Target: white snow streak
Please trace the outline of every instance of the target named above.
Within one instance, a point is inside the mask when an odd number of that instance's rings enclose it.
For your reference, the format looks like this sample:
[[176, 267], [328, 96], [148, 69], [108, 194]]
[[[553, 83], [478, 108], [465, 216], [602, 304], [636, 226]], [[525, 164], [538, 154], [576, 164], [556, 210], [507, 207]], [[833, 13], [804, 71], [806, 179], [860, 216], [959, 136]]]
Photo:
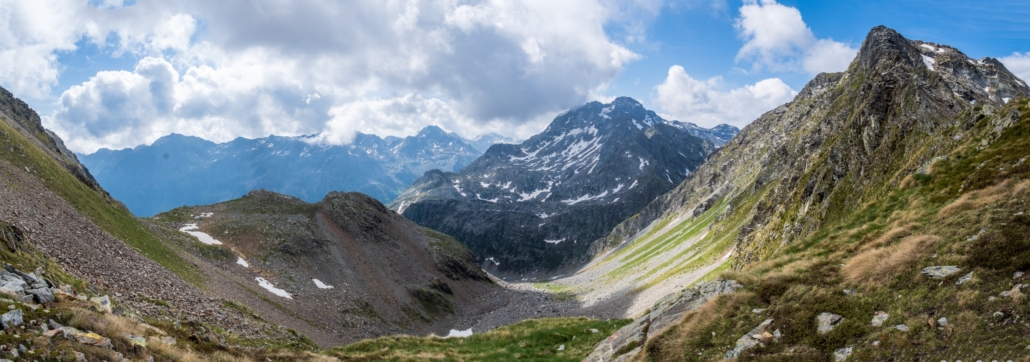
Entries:
[[293, 299], [289, 293], [282, 289], [277, 288], [271, 283], [265, 279], [260, 277], [256, 277], [255, 279], [259, 284], [262, 287], [272, 293], [278, 296], [289, 299]]
[[312, 279], [313, 283], [320, 289], [333, 289], [334, 287], [330, 285], [326, 284], [321, 281], [317, 279]]
[[208, 245], [222, 245], [222, 243], [209, 235], [205, 233], [198, 231], [198, 227], [196, 223], [187, 224], [178, 230], [189, 234], [197, 238], [201, 242]]

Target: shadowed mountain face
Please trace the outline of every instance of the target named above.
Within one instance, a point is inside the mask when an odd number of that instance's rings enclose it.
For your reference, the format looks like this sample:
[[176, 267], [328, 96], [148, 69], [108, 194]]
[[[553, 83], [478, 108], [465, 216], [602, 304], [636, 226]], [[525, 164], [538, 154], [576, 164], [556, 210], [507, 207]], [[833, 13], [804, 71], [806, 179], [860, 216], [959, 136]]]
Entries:
[[[205, 233], [222, 244], [195, 248], [196, 255], [207, 260], [220, 276], [211, 281], [213, 293], [219, 297], [239, 301], [278, 322], [298, 329], [321, 343], [333, 344], [382, 335], [403, 333], [412, 334], [445, 333], [458, 319], [484, 313], [504, 302], [499, 289], [477, 265], [470, 251], [451, 237], [419, 226], [396, 214], [374, 199], [359, 193], [330, 193], [320, 202], [311, 204], [294, 197], [266, 191], [253, 191], [242, 198], [214, 205], [178, 208], [155, 216], [155, 220], [176, 228]], [[265, 293], [254, 280], [259, 277], [282, 292]]]
[[554, 271], [586, 260], [592, 242], [607, 233], [617, 223], [633, 215], [653, 199], [681, 182], [702, 163], [717, 147], [706, 137], [713, 134], [709, 130], [695, 129], [705, 139], [692, 135], [685, 125], [668, 122], [630, 98], [622, 97], [609, 104], [594, 102], [558, 116], [545, 131], [518, 145], [495, 145], [474, 162], [456, 173], [429, 171], [393, 202], [390, 206], [418, 224], [450, 234], [471, 248], [486, 269], [507, 275]]
[[[180, 206], [216, 203], [240, 197], [251, 190], [266, 189], [298, 197], [308, 202], [316, 202], [332, 191], [353, 191], [365, 193], [382, 202], [389, 202], [423, 173], [433, 169], [455, 171], [468, 164], [481, 154], [469, 141], [431, 125], [414, 136], [404, 138], [390, 137], [383, 139], [374, 135], [358, 134], [350, 145], [335, 146], [315, 143], [312, 137], [270, 137], [259, 139], [237, 139], [227, 143], [217, 144], [199, 138], [173, 134], [157, 140], [152, 145], [120, 150], [102, 149], [92, 154], [80, 156], [82, 161], [96, 176], [99, 183], [137, 215], [148, 216]], [[479, 141], [507, 141], [503, 137], [487, 135]]]

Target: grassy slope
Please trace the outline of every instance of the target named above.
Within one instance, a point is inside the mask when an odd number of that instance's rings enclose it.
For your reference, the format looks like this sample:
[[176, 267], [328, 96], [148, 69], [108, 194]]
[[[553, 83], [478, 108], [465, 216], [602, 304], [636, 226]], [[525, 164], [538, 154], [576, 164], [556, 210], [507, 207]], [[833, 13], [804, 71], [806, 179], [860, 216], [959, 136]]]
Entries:
[[[1030, 315], [1030, 306], [1021, 292], [1013, 292], [1014, 284], [1030, 284], [1030, 276], [1013, 281], [1015, 271], [1030, 272], [1030, 163], [1030, 108], [1024, 99], [1012, 102], [999, 115], [1018, 107], [1023, 117], [986, 148], [980, 142], [992, 132], [987, 118], [971, 129], [968, 143], [950, 154], [948, 159], [935, 163], [928, 174], [914, 174], [897, 188], [884, 189], [881, 196], [853, 210], [831, 210], [835, 218], [801, 240], [740, 271], [723, 275], [742, 282], [748, 291], [723, 297], [686, 317], [682, 322], [649, 342], [643, 360], [719, 360], [741, 336], [767, 318], [775, 319], [770, 330], [780, 329], [784, 339], [744, 353], [740, 360], [829, 360], [837, 348], [854, 347], [853, 360], [971, 359], [1025, 360], [1030, 353], [1030, 328], [1023, 319]], [[815, 316], [824, 311], [843, 315], [845, 320], [827, 335], [817, 335]], [[942, 280], [933, 280], [919, 274], [922, 268], [935, 265], [956, 265], [963, 271]], [[870, 321], [877, 310], [891, 314], [883, 327], [872, 327]], [[929, 320], [948, 318], [948, 327], [935, 328]], [[973, 271], [973, 280], [956, 286], [958, 278]], [[892, 327], [903, 323], [911, 329], [904, 333]], [[857, 295], [845, 296], [843, 289], [857, 290]], [[765, 308], [763, 313], [751, 313], [753, 308]]]
[[[344, 360], [391, 361], [413, 361], [436, 360], [461, 361], [504, 361], [516, 359], [524, 360], [579, 361], [586, 357], [596, 344], [630, 321], [626, 320], [601, 321], [582, 318], [557, 318], [529, 320], [465, 338], [418, 337], [406, 336], [385, 337], [361, 342], [331, 350], [329, 354]], [[596, 329], [599, 333], [593, 333], [590, 329]]]
[[9, 162], [17, 167], [28, 169], [51, 190], [63, 198], [80, 213], [114, 237], [120, 239], [140, 252], [193, 285], [200, 287], [204, 284], [203, 275], [162, 242], [154, 233], [145, 227], [127, 210], [117, 202], [99, 194], [82, 183], [73, 176], [63, 167], [36, 146], [7, 122], [0, 122], [0, 144], [6, 149], [0, 153], [0, 158]]

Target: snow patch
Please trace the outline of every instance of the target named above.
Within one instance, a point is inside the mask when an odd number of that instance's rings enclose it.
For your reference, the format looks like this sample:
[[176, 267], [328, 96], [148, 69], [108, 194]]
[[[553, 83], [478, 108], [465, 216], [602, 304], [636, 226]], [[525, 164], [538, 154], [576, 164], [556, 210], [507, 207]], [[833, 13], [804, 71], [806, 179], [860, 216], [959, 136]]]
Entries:
[[453, 188], [463, 197], [467, 197], [467, 195], [460, 186], [460, 182], [459, 180], [455, 180], [452, 184]]
[[313, 283], [320, 289], [333, 289], [334, 287], [323, 282], [317, 279], [312, 279]]
[[587, 194], [575, 199], [564, 200], [560, 201], [564, 203], [571, 206], [581, 202], [593, 200], [600, 199], [609, 195], [607, 190], [596, 196]]
[[499, 266], [501, 264], [493, 257], [489, 257], [485, 259], [485, 261], [489, 261], [495, 264], [495, 266]]
[[453, 338], [451, 337], [462, 338], [469, 337], [473, 335], [472, 329], [470, 327], [469, 329], [462, 331], [457, 330], [453, 329], [450, 330], [448, 335], [444, 337], [446, 338]]
[[261, 287], [278, 296], [289, 299], [293, 299], [289, 293], [282, 289], [276, 288], [272, 283], [261, 277], [256, 277], [255, 279]]
[[1007, 104], [1011, 99], [1012, 98], [1004, 97], [1006, 98], [1002, 98], [1004, 104]]
[[923, 62], [930, 71], [935, 71], [935, 70], [934, 66], [936, 62], [934, 58], [925, 55], [921, 55], [922, 59]]
[[649, 162], [646, 160], [638, 156], [638, 158], [640, 162], [639, 169], [642, 171], [645, 169], [643, 168], [649, 165]]
[[238, 259], [236, 263], [244, 267], [245, 267], [249, 268], [250, 266], [243, 258], [238, 256]]
[[611, 118], [607, 115], [616, 107], [613, 105], [612, 106], [603, 108], [599, 116], [606, 119], [610, 119]]
[[542, 213], [538, 214], [535, 215], [542, 219], [545, 219], [550, 217], [554, 215], [553, 214]]
[[545, 243], [552, 244], [558, 244], [566, 240], [566, 238], [561, 238], [563, 239], [557, 239], [553, 240], [549, 239], [544, 239]]
[[536, 199], [539, 196], [544, 193], [551, 193], [551, 187], [549, 186], [548, 188], [534, 191], [528, 194], [524, 193], [520, 193], [520, 199], [517, 201], [522, 202]]
[[936, 53], [943, 53], [944, 51], [944, 49], [935, 47], [931, 45], [927, 44], [920, 44], [920, 47], [932, 51]]
[[196, 223], [186, 224], [186, 225], [179, 229], [179, 231], [184, 232], [193, 236], [197, 238], [201, 242], [208, 245], [222, 245], [222, 243], [204, 232], [196, 231], [194, 230], [199, 230]]
[[633, 189], [638, 183], [637, 179], [636, 181], [635, 179], [634, 181], [629, 187], [629, 189]]

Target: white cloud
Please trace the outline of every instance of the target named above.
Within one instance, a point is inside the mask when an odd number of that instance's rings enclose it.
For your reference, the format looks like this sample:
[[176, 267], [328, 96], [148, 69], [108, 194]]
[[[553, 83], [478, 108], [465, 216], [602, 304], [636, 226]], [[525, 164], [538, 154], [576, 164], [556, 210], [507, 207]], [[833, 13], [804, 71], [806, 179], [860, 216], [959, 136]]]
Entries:
[[831, 39], [817, 39], [803, 20], [800, 11], [796, 8], [783, 5], [773, 0], [746, 0], [740, 10], [740, 15], [735, 24], [738, 34], [745, 42], [736, 57], [737, 61], [747, 60], [752, 62], [754, 70], [767, 69], [774, 71], [803, 71], [812, 75], [824, 72], [836, 72], [845, 70], [857, 53], [857, 49]]
[[[177, 2], [143, 1], [128, 5], [123, 1], [93, 1], [94, 6], [72, 0], [16, 0], [10, 7], [21, 9], [16, 17], [0, 9], [0, 15], [22, 19], [0, 27], [0, 39], [15, 39], [0, 48], [0, 58], [18, 66], [0, 64], [0, 82], [22, 96], [43, 98], [58, 79], [57, 51], [75, 51], [75, 42], [82, 38], [134, 58], [152, 57], [170, 65], [179, 77], [169, 81], [171, 97], [157, 95], [156, 78], [142, 62], [132, 72], [102, 72], [88, 82], [66, 90], [49, 122], [75, 151], [89, 152], [97, 147], [124, 147], [148, 142], [168, 130], [216, 140], [238, 136], [257, 137], [272, 134], [308, 134], [333, 129], [335, 141], [348, 139], [353, 130], [379, 134], [402, 134], [434, 122], [446, 128], [444, 116], [468, 130], [499, 130], [506, 134], [525, 132], [525, 125], [595, 98], [628, 64], [641, 57], [610, 38], [605, 28], [632, 28], [641, 22], [621, 17], [627, 11], [654, 17], [664, 4], [655, 0], [573, 0], [554, 2], [531, 0], [352, 1], [348, 2], [303, 1], [279, 2], [181, 0]], [[420, 103], [440, 112], [423, 117], [400, 116], [403, 112], [373, 122], [354, 116], [366, 110], [389, 106]], [[19, 25], [43, 14], [59, 23], [59, 33], [39, 35], [45, 42], [30, 43]], [[119, 102], [118, 97], [150, 91], [145, 101]], [[68, 13], [62, 18], [50, 13]]]
[[73, 86], [61, 95], [58, 109], [53, 116], [46, 119], [44, 123], [64, 138], [69, 148], [81, 152], [92, 152], [101, 147], [116, 149], [151, 143], [162, 136], [172, 133], [191, 135], [222, 143], [237, 137], [261, 137], [273, 134], [301, 134], [320, 129], [321, 115], [326, 114], [329, 106], [320, 102], [313, 91], [289, 86], [282, 68], [243, 63], [223, 68], [204, 66], [191, 67], [182, 75], [164, 58], [146, 57], [141, 60], [133, 71], [103, 71], [82, 84]]
[[1005, 66], [1008, 70], [1021, 79], [1025, 81], [1030, 81], [1030, 52], [1020, 54], [1017, 52], [1009, 56], [1003, 57], [999, 59]]
[[680, 65], [670, 67], [666, 80], [655, 88], [654, 101], [661, 109], [667, 119], [691, 122], [707, 128], [723, 123], [741, 127], [745, 126], [767, 111], [791, 101], [797, 93], [781, 80], [777, 78], [765, 79], [754, 84], [726, 91], [718, 90], [722, 82], [720, 76], [704, 81], [697, 80], [689, 76]]
[[14, 93], [39, 99], [49, 94], [50, 88], [58, 82], [59, 70], [56, 52], [74, 50], [76, 41], [81, 37], [84, 27], [74, 20], [82, 7], [69, 0], [35, 0], [31, 1], [0, 2], [0, 62], [0, 84]]

